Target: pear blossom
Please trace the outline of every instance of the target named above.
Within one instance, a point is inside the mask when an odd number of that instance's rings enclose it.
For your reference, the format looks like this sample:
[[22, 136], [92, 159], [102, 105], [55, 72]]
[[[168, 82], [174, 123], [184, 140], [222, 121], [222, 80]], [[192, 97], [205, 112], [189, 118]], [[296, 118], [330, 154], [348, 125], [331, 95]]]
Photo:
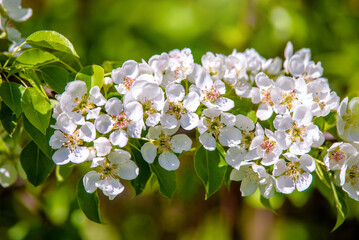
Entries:
[[139, 173], [139, 169], [135, 163], [131, 159], [130, 161], [131, 156], [128, 152], [120, 149], [115, 149], [113, 152], [109, 153], [107, 157], [97, 157], [92, 160], [91, 168], [95, 168], [95, 170], [89, 171], [83, 178], [83, 184], [85, 189], [88, 193], [92, 193], [98, 188], [102, 190], [105, 195], [109, 197], [110, 200], [112, 200], [119, 194], [124, 190], [124, 186], [120, 183], [119, 179], [131, 180], [136, 178]]
[[21, 5], [21, 0], [0, 0], [0, 4], [5, 11], [9, 18], [17, 22], [21, 22], [25, 21], [31, 17], [32, 15], [32, 9], [30, 8], [22, 8]]
[[182, 50], [180, 50], [176, 49], [169, 52], [168, 57], [169, 55], [169, 65], [163, 76], [161, 86], [164, 87], [171, 83], [179, 83], [183, 80], [187, 78], [187, 77], [193, 70], [194, 66], [194, 62], [193, 57], [191, 53], [191, 49], [186, 48]]
[[349, 158], [357, 153], [357, 150], [351, 144], [347, 143], [340, 142], [336, 142], [327, 150], [328, 152], [325, 156], [323, 160], [329, 171], [330, 170], [340, 170], [343, 166], [347, 160]]
[[295, 188], [299, 191], [304, 191], [310, 186], [312, 181], [312, 177], [311, 173], [315, 170], [316, 167], [314, 159], [310, 155], [306, 154], [301, 155], [299, 159], [295, 154], [285, 153], [284, 156], [288, 161], [286, 161], [283, 159], [279, 159], [274, 165], [273, 172], [273, 176], [278, 177], [276, 180], [276, 187], [277, 191], [285, 194], [289, 194], [293, 192]]
[[259, 186], [262, 196], [268, 199], [273, 196], [274, 192], [275, 181], [273, 177], [269, 174], [267, 172], [265, 168], [252, 162], [247, 163], [240, 166], [239, 170], [233, 169], [230, 175], [230, 179], [233, 181], [242, 181], [241, 184], [240, 190], [243, 197], [253, 195]]
[[162, 127], [170, 129], [176, 128], [179, 123], [184, 130], [190, 130], [197, 127], [199, 119], [198, 115], [195, 112], [200, 104], [199, 95], [195, 92], [191, 92], [185, 96], [185, 90], [183, 86], [179, 84], [169, 84], [166, 88], [166, 93], [167, 99], [164, 105], [163, 113], [160, 121]]
[[285, 150], [289, 148], [289, 152], [300, 155], [306, 153], [310, 151], [312, 145], [323, 141], [323, 138], [318, 126], [314, 125], [312, 121], [312, 114], [308, 107], [304, 105], [300, 105], [295, 108], [293, 112], [293, 116], [289, 115], [277, 115], [273, 122], [274, 126], [277, 130], [275, 134], [277, 137], [279, 145]]
[[58, 150], [53, 154], [52, 159], [56, 164], [61, 165], [66, 164], [70, 162], [77, 163], [81, 163], [85, 161], [88, 157], [90, 153], [88, 148], [84, 146], [84, 142], [91, 142], [95, 139], [96, 135], [96, 131], [94, 125], [90, 122], [85, 122], [78, 130], [76, 125], [65, 113], [61, 113], [55, 126], [52, 126], [57, 129], [51, 137], [49, 143], [52, 148]]
[[255, 105], [259, 103], [258, 109], [256, 113], [256, 115], [261, 121], [269, 119], [272, 116], [273, 112], [273, 101], [272, 97], [274, 92], [276, 89], [275, 85], [273, 80], [268, 77], [267, 75], [262, 72], [256, 75], [255, 80], [257, 87], [253, 87], [251, 91], [251, 95], [252, 101]]
[[236, 118], [235, 115], [228, 113], [224, 113], [217, 109], [205, 109], [202, 114], [202, 116], [197, 127], [200, 134], [199, 139], [200, 143], [204, 146], [205, 149], [212, 151], [216, 149], [216, 139], [220, 142], [222, 146], [234, 147], [240, 143], [242, 136], [241, 131], [235, 126], [236, 122]]
[[144, 144], [141, 148], [141, 153], [145, 161], [149, 163], [153, 163], [158, 153], [159, 155], [158, 160], [161, 167], [169, 171], [177, 170], [180, 164], [177, 156], [173, 153], [181, 153], [184, 151], [189, 151], [192, 145], [192, 141], [187, 135], [183, 134], [179, 134], [172, 136], [178, 129], [163, 129], [160, 125], [155, 127], [150, 127], [147, 136], [151, 141]]
[[134, 121], [145, 121], [146, 125], [151, 127], [155, 126], [160, 122], [161, 112], [164, 106], [164, 93], [162, 89], [156, 83], [143, 80], [137, 80], [133, 85], [128, 93], [124, 95], [123, 101], [127, 116]]
[[206, 54], [202, 56], [201, 60], [203, 68], [209, 73], [214, 80], [221, 80], [225, 73], [224, 66], [225, 62], [225, 58], [223, 55], [219, 54], [214, 55], [213, 53], [209, 52], [206, 53]]
[[120, 94], [124, 94], [128, 92], [136, 79], [139, 75], [139, 65], [136, 61], [130, 60], [127, 61], [122, 64], [122, 67], [112, 70], [111, 74], [111, 78], [116, 85], [116, 89]]
[[264, 166], [268, 166], [274, 164], [279, 158], [283, 150], [280, 146], [279, 141], [277, 137], [271, 130], [267, 129], [263, 130], [263, 129], [258, 123], [256, 126], [256, 135], [252, 141], [251, 145], [250, 146], [250, 150], [254, 150], [255, 148], [257, 156], [261, 158], [262, 158], [261, 162]]
[[87, 87], [85, 82], [79, 80], [75, 80], [67, 84], [64, 91], [59, 98], [59, 103], [62, 110], [63, 111], [78, 124], [83, 124], [85, 121], [85, 116], [90, 113], [94, 111], [92, 119], [96, 117], [100, 110], [100, 106], [102, 106], [106, 103], [106, 99], [102, 95], [98, 86], [95, 86], [90, 89], [89, 93], [87, 93]]
[[352, 98], [348, 105], [348, 97], [344, 98], [346, 99], [343, 99], [338, 108], [337, 123], [337, 128], [339, 136], [345, 140], [348, 140], [354, 142], [359, 141], [359, 97]]
[[355, 154], [349, 157], [346, 162], [340, 170], [340, 185], [345, 192], [349, 195], [349, 197], [357, 201], [359, 201], [359, 154], [355, 152]]
[[234, 107], [234, 103], [232, 99], [220, 96], [225, 94], [226, 91], [225, 84], [220, 80], [213, 81], [208, 72], [203, 70], [198, 75], [195, 85], [191, 85], [189, 89], [190, 92], [194, 91], [200, 96], [200, 100], [202, 104], [209, 108], [215, 108], [224, 111], [228, 111]]

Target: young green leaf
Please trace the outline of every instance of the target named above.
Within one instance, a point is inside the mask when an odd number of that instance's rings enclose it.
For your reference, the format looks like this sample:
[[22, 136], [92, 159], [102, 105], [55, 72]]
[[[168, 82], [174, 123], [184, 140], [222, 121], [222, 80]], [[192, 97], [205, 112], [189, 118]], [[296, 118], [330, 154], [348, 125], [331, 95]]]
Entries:
[[159, 165], [158, 160], [156, 157], [155, 163], [150, 164], [150, 168], [152, 172], [156, 175], [159, 185], [161, 194], [171, 200], [174, 194], [176, 187], [176, 175], [175, 171], [168, 171], [164, 169]]
[[345, 195], [342, 189], [341, 188], [337, 188], [334, 184], [334, 181], [331, 181], [331, 185], [333, 193], [335, 203], [337, 211], [337, 219], [336, 224], [332, 230], [331, 232], [335, 231], [335, 230], [343, 224], [346, 218], [347, 214], [347, 206], [345, 200]]
[[32, 139], [37, 145], [41, 150], [43, 153], [47, 155], [47, 157], [51, 158], [52, 156], [52, 150], [50, 146], [49, 145], [49, 140], [54, 131], [51, 127], [47, 129], [46, 133], [48, 133], [45, 135], [39, 131], [36, 127], [35, 128], [25, 116], [23, 119], [23, 121], [24, 127], [26, 132], [29, 134]]
[[212, 151], [207, 151], [202, 145], [197, 151], [195, 155], [194, 164], [195, 169], [197, 174], [203, 182], [205, 186], [206, 192], [206, 199], [214, 193], [219, 189], [224, 179], [226, 172], [227, 166], [222, 156], [218, 150]]
[[138, 140], [134, 139], [131, 139], [130, 142], [132, 159], [136, 164], [139, 168], [139, 174], [136, 179], [131, 180], [131, 185], [134, 187], [136, 196], [142, 193], [150, 177], [151, 177], [151, 173], [149, 165], [143, 158], [141, 153], [139, 149], [140, 149], [141, 145], [139, 144]]
[[87, 193], [83, 185], [83, 179], [81, 178], [78, 183], [77, 186], [77, 198], [79, 206], [88, 219], [94, 222], [98, 223], [102, 223], [102, 219], [100, 209], [100, 204], [98, 196], [96, 191], [93, 193]]
[[23, 168], [26, 173], [29, 182], [36, 186], [40, 185], [50, 174], [52, 171], [54, 166], [54, 162], [43, 153], [32, 140], [22, 151], [20, 157], [21, 164]]
[[36, 67], [51, 63], [58, 61], [58, 58], [52, 54], [48, 52], [44, 51], [40, 49], [30, 49], [25, 51], [15, 59], [15, 64], [24, 67]]
[[49, 67], [44, 67], [40, 69], [44, 80], [54, 91], [60, 94], [63, 93], [64, 90], [68, 82], [68, 72], [64, 69], [60, 67], [54, 66], [47, 66]]
[[88, 89], [90, 89], [94, 86], [98, 86], [100, 88], [102, 87], [104, 80], [104, 69], [101, 67], [97, 65], [90, 65], [92, 66], [87, 66], [81, 69], [80, 72], [78, 72], [76, 76], [76, 80], [81, 80], [85, 82], [87, 86]]
[[45, 98], [33, 88], [28, 88], [24, 91], [21, 103], [22, 107], [25, 115], [32, 125], [36, 127], [42, 134], [46, 135], [46, 130], [49, 125], [51, 114], [51, 105], [48, 99]]
[[260, 196], [260, 201], [264, 207], [265, 207], [270, 210], [275, 214], [277, 214], [273, 207], [272, 207], [269, 199], [265, 198], [261, 195]]
[[65, 37], [59, 33], [54, 31], [38, 31], [29, 36], [26, 40], [26, 42], [34, 47], [46, 48], [49, 49], [67, 53], [72, 55], [76, 57], [79, 57], [74, 48], [71, 42]]
[[17, 117], [19, 117], [22, 111], [21, 104], [21, 97], [22, 95], [20, 89], [21, 85], [13, 82], [3, 82], [0, 86], [0, 95], [3, 100], [8, 107], [15, 113]]

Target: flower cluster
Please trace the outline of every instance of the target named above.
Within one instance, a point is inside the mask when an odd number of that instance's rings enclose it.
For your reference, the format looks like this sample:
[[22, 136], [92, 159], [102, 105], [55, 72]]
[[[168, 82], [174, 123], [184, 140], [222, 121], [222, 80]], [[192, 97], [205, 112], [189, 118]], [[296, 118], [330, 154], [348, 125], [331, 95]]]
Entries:
[[[178, 169], [180, 165], [179, 154], [192, 149], [192, 139], [183, 133], [187, 131], [198, 131], [198, 141], [208, 151], [214, 151], [220, 146], [225, 149], [225, 160], [233, 169], [229, 179], [242, 182], [240, 190], [243, 196], [252, 195], [259, 187], [261, 194], [268, 199], [276, 192], [291, 194], [294, 190], [305, 191], [312, 183], [312, 173], [316, 168], [316, 164], [311, 152], [312, 148], [319, 148], [325, 141], [324, 134], [314, 121], [337, 111], [340, 97], [328, 86], [328, 80], [322, 77], [323, 69], [320, 62], [311, 62], [310, 49], [304, 49], [294, 52], [290, 41], [285, 48], [285, 58], [284, 63], [280, 58], [266, 59], [261, 56], [253, 49], [248, 49], [243, 52], [234, 51], [228, 56], [208, 52], [202, 58], [202, 65], [195, 64], [190, 49], [177, 50], [153, 56], [147, 61], [138, 62], [131, 60], [124, 62], [122, 66], [112, 71], [111, 76], [105, 78], [105, 88], [94, 87], [87, 89], [86, 84], [79, 80], [70, 82], [63, 93], [56, 98], [59, 102], [54, 111], [53, 117], [57, 119], [56, 124], [52, 127], [56, 130], [50, 141], [51, 148], [56, 149], [52, 159], [56, 164], [79, 163], [90, 160], [92, 170], [86, 174], [83, 180], [86, 191], [92, 193], [99, 187], [111, 200], [124, 190], [120, 179], [130, 180], [136, 178], [141, 171], [131, 159], [130, 139], [140, 139], [145, 141], [140, 150], [144, 161], [151, 164], [156, 160], [163, 169], [170, 171]], [[335, 143], [328, 151], [324, 161], [328, 169], [338, 172], [339, 185], [353, 198], [358, 200], [359, 187], [355, 187], [359, 177], [359, 157], [354, 147], [347, 143]], [[346, 111], [347, 99], [339, 107], [338, 130], [345, 140], [357, 139], [356, 116], [356, 100]], [[250, 115], [248, 109], [242, 110], [245, 103], [250, 105], [249, 109], [255, 111], [255, 115]], [[117, 94], [107, 94], [114, 90]]]

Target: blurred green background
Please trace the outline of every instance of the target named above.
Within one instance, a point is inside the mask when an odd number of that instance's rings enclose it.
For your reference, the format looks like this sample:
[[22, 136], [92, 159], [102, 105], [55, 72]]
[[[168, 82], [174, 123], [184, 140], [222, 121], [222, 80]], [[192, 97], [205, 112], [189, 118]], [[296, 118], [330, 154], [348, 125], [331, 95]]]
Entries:
[[[256, 0], [240, 1], [232, 0], [160, 1], [138, 0], [134, 1], [98, 0], [23, 0], [22, 6], [33, 8], [33, 16], [26, 22], [16, 25], [25, 37], [38, 30], [55, 30], [66, 36], [74, 45], [84, 65], [101, 64], [106, 60], [122, 62], [131, 59], [138, 61], [147, 60], [153, 55], [174, 49], [191, 48], [196, 62], [200, 63], [201, 56], [208, 51], [229, 55], [235, 47], [239, 52], [254, 47], [264, 58], [283, 57], [283, 52], [287, 41], [292, 41], [295, 50], [305, 47], [312, 49], [312, 58], [316, 61], [321, 61], [324, 69], [324, 75], [341, 98], [348, 94], [359, 94], [359, 0], [321, 0], [283, 1]], [[75, 185], [83, 172], [76, 168], [64, 182], [58, 184], [54, 175], [42, 186], [35, 188], [21, 180], [8, 189], [0, 188], [0, 239], [147, 239], [202, 239], [206, 240], [239, 239], [356, 239], [359, 233], [359, 203], [349, 202], [350, 213], [349, 218], [339, 230], [329, 234], [335, 223], [335, 209], [314, 187], [302, 193], [296, 193], [287, 198], [280, 195], [275, 196], [271, 203], [277, 210], [277, 215], [261, 207], [258, 194], [248, 198], [240, 198], [240, 184], [233, 182], [229, 190], [224, 187], [208, 200], [204, 201], [204, 188], [193, 170], [193, 155], [187, 154], [181, 160], [181, 166], [177, 175], [178, 188], [174, 198], [171, 202], [160, 196], [156, 185], [148, 187], [145, 194], [135, 198], [129, 184], [124, 192], [112, 201], [100, 194], [102, 212], [107, 225], [99, 225], [88, 221], [77, 207]]]

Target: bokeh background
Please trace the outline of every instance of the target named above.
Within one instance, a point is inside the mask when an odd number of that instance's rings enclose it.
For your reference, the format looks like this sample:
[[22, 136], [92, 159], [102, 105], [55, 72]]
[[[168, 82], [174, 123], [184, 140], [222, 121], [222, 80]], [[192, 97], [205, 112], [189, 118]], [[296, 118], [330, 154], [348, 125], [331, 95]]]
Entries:
[[[242, 52], [247, 48], [255, 48], [264, 58], [282, 57], [287, 41], [292, 41], [295, 50], [305, 47], [311, 48], [313, 61], [321, 61], [324, 69], [324, 75], [341, 98], [359, 93], [359, 0], [304, 0], [280, 1], [258, 0], [186, 0], [178, 1], [143, 0], [129, 1], [107, 0], [23, 0], [22, 6], [33, 8], [33, 16], [26, 22], [16, 25], [25, 37], [38, 30], [55, 30], [70, 39], [81, 58], [83, 65], [94, 64], [102, 65], [104, 61], [147, 60], [154, 54], [187, 47], [191, 48], [196, 62], [200, 63], [201, 56], [208, 51], [228, 55], [235, 49]], [[6, 189], [0, 188], [0, 239], [147, 239], [201, 239], [205, 240], [248, 239], [290, 239], [294, 240], [315, 239], [357, 239], [359, 232], [359, 204], [349, 200], [349, 218], [335, 233], [329, 233], [335, 224], [335, 209], [314, 187], [302, 193], [296, 193], [287, 197], [278, 194], [271, 200], [277, 214], [263, 208], [258, 194], [242, 199], [239, 190], [240, 184], [233, 182], [228, 190], [225, 186], [208, 200], [204, 200], [204, 188], [193, 170], [193, 154], [187, 153], [181, 160], [181, 166], [177, 175], [177, 189], [174, 199], [170, 202], [159, 194], [157, 185], [148, 186], [144, 194], [135, 198], [129, 184], [124, 193], [110, 201], [100, 193], [102, 213], [106, 224], [100, 225], [88, 221], [76, 204], [75, 184], [83, 173], [81, 168], [76, 168], [63, 183], [58, 183], [54, 173], [45, 184], [36, 188], [19, 179], [15, 185]], [[317, 185], [314, 178], [313, 186]]]

